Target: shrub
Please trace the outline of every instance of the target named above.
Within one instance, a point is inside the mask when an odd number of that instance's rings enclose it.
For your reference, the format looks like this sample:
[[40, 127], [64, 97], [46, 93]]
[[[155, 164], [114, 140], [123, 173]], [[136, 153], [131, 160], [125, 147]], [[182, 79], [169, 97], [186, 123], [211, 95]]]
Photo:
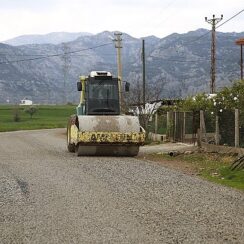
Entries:
[[24, 111], [30, 115], [30, 116], [32, 120], [33, 115], [37, 112], [37, 108], [32, 106], [29, 107], [24, 110]]

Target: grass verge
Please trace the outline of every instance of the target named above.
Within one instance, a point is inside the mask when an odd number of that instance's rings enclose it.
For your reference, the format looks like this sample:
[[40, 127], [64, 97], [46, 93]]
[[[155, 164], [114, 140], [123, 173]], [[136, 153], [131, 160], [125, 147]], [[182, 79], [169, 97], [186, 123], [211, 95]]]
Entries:
[[232, 171], [230, 168], [231, 163], [233, 162], [235, 158], [231, 156], [227, 156], [213, 153], [196, 153], [188, 155], [182, 154], [171, 158], [169, 155], [156, 154], [144, 155], [144, 158], [147, 159], [158, 162], [162, 164], [167, 167], [182, 171], [186, 173], [199, 176], [212, 182], [235, 188], [244, 191], [244, 170]]

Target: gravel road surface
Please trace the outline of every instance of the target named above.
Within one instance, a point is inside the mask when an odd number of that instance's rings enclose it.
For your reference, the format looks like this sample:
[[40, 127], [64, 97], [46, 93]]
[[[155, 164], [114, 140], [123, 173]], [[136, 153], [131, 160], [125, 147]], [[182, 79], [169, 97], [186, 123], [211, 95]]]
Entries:
[[165, 168], [159, 164], [140, 160], [133, 158], [97, 157], [77, 157], [73, 154], [67, 152], [64, 137], [64, 129], [55, 130], [27, 131], [0, 133], [0, 243], [143, 243], [244, 243], [244, 193], [204, 181], [198, 178]]

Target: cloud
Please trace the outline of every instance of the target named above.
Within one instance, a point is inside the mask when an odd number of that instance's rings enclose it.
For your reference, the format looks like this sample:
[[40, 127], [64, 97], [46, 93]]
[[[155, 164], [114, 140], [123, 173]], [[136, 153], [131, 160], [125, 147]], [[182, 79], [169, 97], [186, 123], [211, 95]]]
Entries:
[[1, 4], [1, 9], [4, 9], [5, 11], [12, 10], [22, 10], [22, 9], [34, 11], [38, 11], [47, 10], [54, 7], [58, 4], [59, 0], [43, 0], [39, 1], [29, 0], [0, 0]]
[[[174, 32], [182, 33], [199, 28], [211, 28], [204, 20], [204, 16], [211, 17], [213, 13], [217, 16], [224, 14], [224, 21], [232, 16], [239, 11], [244, 8], [243, 0], [232, 0], [230, 8], [229, 0], [184, 0], [169, 0], [165, 1], [159, 0], [77, 0], [44, 0], [40, 1], [26, 0], [0, 0], [1, 4], [0, 15], [0, 40], [4, 40], [18, 35], [44, 33], [59, 31], [77, 32], [82, 31], [96, 33], [106, 30], [119, 30], [131, 34], [132, 36], [139, 37], [150, 35], [155, 35], [161, 37], [165, 36]], [[219, 29], [222, 31], [234, 31], [239, 32], [243, 31], [244, 21], [244, 13], [243, 13]]]

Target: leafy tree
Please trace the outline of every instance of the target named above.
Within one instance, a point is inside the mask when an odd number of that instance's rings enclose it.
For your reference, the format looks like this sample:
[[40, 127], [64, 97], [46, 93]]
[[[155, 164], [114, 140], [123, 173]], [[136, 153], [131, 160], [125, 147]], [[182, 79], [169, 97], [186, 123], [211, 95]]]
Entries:
[[[219, 115], [219, 120], [221, 139], [223, 143], [230, 145], [234, 144], [234, 109], [240, 109], [240, 130], [244, 131], [244, 80], [240, 81], [235, 81], [231, 87], [226, 87], [216, 94], [209, 95], [205, 94], [199, 94], [193, 97], [190, 97], [180, 103], [179, 108], [183, 111], [192, 111], [193, 114], [200, 110], [206, 111], [205, 118], [209, 118], [215, 115]], [[208, 125], [208, 129], [212, 119], [206, 119], [205, 121]], [[240, 139], [242, 140], [242, 136]]]
[[30, 116], [32, 120], [33, 115], [37, 112], [37, 108], [32, 106], [29, 107], [24, 110], [24, 111], [30, 115]]
[[179, 108], [184, 111], [200, 111], [198, 110], [210, 111], [216, 114], [222, 113], [225, 110], [232, 110], [236, 108], [243, 110], [244, 108], [244, 82], [243, 80], [241, 81], [236, 81], [233, 85], [232, 87], [226, 87], [216, 94], [212, 95], [203, 94], [199, 94], [193, 97], [189, 97], [185, 100], [183, 101], [179, 104]]

